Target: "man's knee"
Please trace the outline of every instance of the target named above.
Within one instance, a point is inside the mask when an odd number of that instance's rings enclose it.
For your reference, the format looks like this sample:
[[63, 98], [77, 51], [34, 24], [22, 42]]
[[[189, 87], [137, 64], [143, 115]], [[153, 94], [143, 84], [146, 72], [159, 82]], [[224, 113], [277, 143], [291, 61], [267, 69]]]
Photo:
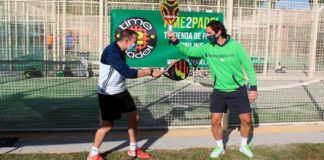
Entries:
[[241, 123], [249, 125], [251, 124], [251, 116], [249, 114], [245, 114], [240, 116]]
[[102, 130], [104, 132], [109, 132], [113, 127], [114, 122], [112, 121], [102, 121], [102, 123], [99, 129], [100, 130]]
[[128, 117], [129, 121], [134, 121], [138, 122], [140, 118], [138, 113], [136, 112], [138, 111], [135, 111], [128, 113]]
[[140, 119], [140, 117], [137, 113], [136, 119], [137, 123]]
[[222, 113], [214, 113], [212, 114], [212, 118], [211, 122], [212, 120], [212, 125], [213, 127], [217, 127], [221, 125], [222, 117]]

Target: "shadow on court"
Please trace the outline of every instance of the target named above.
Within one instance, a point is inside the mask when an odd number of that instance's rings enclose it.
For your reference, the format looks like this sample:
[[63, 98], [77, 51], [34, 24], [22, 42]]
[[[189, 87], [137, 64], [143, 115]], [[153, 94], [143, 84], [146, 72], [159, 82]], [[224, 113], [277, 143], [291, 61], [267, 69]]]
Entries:
[[[193, 120], [192, 116], [191, 118], [186, 116], [186, 112], [190, 112], [200, 107], [201, 106], [196, 106], [192, 105], [179, 103], [178, 105], [185, 105], [188, 107], [172, 107], [172, 109], [161, 117], [157, 117], [152, 110], [153, 105], [152, 104], [160, 103], [164, 105], [175, 103], [167, 99], [161, 101], [161, 99], [157, 99], [155, 103], [154, 102], [147, 105], [142, 105], [136, 96], [133, 98], [137, 105], [138, 109], [140, 116], [140, 126], [144, 128], [147, 126], [151, 128], [155, 125], [157, 126], [157, 130], [150, 130], [149, 133], [144, 130], [139, 130], [138, 137], [138, 141], [145, 141], [145, 143], [140, 147], [144, 150], [148, 149], [162, 137], [169, 132], [168, 126], [172, 126], [173, 121], [191, 121]], [[130, 143], [127, 136], [126, 141], [115, 147], [105, 152], [101, 155], [106, 156], [111, 153], [122, 149], [129, 146]], [[122, 124], [127, 124], [127, 119], [123, 118], [119, 124], [124, 123]], [[198, 120], [202, 119], [205, 120], [206, 118], [209, 119], [209, 117], [203, 117], [199, 118], [195, 117], [194, 120]], [[126, 129], [123, 134], [128, 136]], [[159, 106], [162, 107], [164, 106]]]
[[[259, 118], [258, 113], [254, 110], [256, 109], [251, 108], [251, 116], [252, 124], [249, 137], [248, 138], [248, 144], [250, 144], [253, 138], [254, 134], [254, 128], [260, 127], [259, 126]], [[229, 140], [230, 134], [237, 129], [239, 132], [240, 130], [240, 126], [238, 125], [234, 126], [234, 125], [230, 126], [223, 132], [223, 139], [225, 149]], [[239, 116], [236, 114], [229, 114], [229, 122], [231, 122], [235, 121], [236, 124], [240, 124]]]
[[[151, 124], [159, 124], [159, 128], [162, 123], [162, 126], [160, 127], [165, 129], [160, 129], [155, 131], [151, 131], [150, 130], [150, 135], [145, 132], [145, 129], [141, 129], [138, 131], [138, 135], [137, 142], [144, 141], [146, 142], [141, 146], [138, 146], [144, 150], [146, 150], [151, 146], [159, 139], [163, 136], [168, 132], [168, 127], [167, 129], [168, 123], [167, 118], [168, 116], [166, 115], [159, 118], [154, 118], [154, 117], [152, 113], [148, 108], [151, 106], [143, 106], [140, 101], [136, 96], [133, 96], [133, 98], [136, 103], [138, 112], [140, 116], [139, 124], [142, 128], [141, 122], [143, 121], [148, 122]], [[127, 148], [130, 144], [130, 143], [127, 130], [125, 128], [124, 134], [126, 139], [124, 140], [127, 140], [117, 146], [102, 153], [101, 155], [105, 157], [113, 152], [118, 151], [124, 148]], [[127, 124], [127, 119], [125, 115], [119, 124], [124, 123], [122, 124]], [[154, 132], [154, 134], [151, 133], [152, 132]], [[127, 134], [127, 139], [126, 137]], [[134, 159], [136, 158], [135, 156]]]

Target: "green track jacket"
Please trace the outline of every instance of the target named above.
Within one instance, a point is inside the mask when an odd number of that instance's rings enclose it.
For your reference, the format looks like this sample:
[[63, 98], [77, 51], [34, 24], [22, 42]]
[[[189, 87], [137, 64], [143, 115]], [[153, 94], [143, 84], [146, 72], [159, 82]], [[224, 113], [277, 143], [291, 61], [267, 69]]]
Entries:
[[194, 57], [198, 57], [206, 59], [211, 71], [212, 79], [214, 83], [214, 88], [221, 91], [225, 92], [229, 92], [234, 91], [240, 87], [244, 86], [246, 84], [243, 71], [243, 67], [247, 74], [250, 82], [250, 90], [257, 91], [257, 84], [255, 71], [250, 59], [247, 53], [241, 44], [228, 36], [226, 43], [221, 46], [216, 44], [212, 44], [210, 43], [202, 45], [199, 47], [188, 47], [181, 43], [179, 43], [179, 40], [175, 41], [176, 48], [182, 53], [188, 56]]

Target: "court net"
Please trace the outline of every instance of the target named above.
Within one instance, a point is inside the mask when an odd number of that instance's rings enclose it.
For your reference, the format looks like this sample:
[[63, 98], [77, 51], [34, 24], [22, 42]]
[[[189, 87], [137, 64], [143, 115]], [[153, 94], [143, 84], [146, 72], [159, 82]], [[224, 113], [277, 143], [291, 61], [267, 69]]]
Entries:
[[[90, 61], [87, 68], [81, 61], [68, 61], [64, 62], [42, 61], [6, 62], [2, 61], [0, 72], [0, 100], [1, 111], [0, 116], [0, 130], [39, 129], [73, 129], [96, 128], [99, 124], [99, 109], [96, 91], [98, 66]], [[143, 127], [155, 128], [175, 126], [195, 126], [210, 125], [210, 113], [209, 109], [210, 99], [210, 95], [212, 91], [212, 82], [207, 73], [204, 77], [190, 77], [185, 80], [176, 82], [166, 78], [162, 78], [154, 80], [147, 78], [133, 79], [127, 80], [127, 86], [135, 101], [141, 116], [140, 126]], [[313, 122], [323, 121], [324, 107], [324, 83], [322, 78], [314, 79], [270, 79], [258, 78], [258, 83], [259, 97], [257, 101], [251, 104], [253, 120], [254, 124], [267, 123]], [[229, 119], [229, 125], [235, 125], [240, 123], [237, 115], [230, 114]], [[33, 75], [27, 78], [24, 73], [31, 70], [31, 66], [35, 69], [31, 71], [37, 72], [39, 76]], [[125, 116], [121, 120], [116, 122], [116, 126], [125, 126]], [[68, 71], [69, 75], [63, 71]]]

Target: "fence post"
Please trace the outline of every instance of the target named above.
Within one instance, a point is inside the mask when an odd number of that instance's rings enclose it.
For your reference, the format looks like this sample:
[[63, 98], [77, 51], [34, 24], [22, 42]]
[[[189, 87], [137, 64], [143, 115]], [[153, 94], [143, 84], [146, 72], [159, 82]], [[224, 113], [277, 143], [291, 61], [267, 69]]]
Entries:
[[227, 3], [226, 19], [226, 23], [227, 33], [231, 35], [232, 33], [233, 16], [233, 0], [228, 0]]
[[[7, 1], [7, 14], [8, 12], [7, 17], [7, 22], [6, 20], [7, 24], [7, 33], [9, 33], [8, 36], [8, 38], [6, 38], [7, 42], [7, 46], [6, 46], [8, 49], [8, 60], [12, 60], [12, 46], [11, 41], [12, 43], [11, 29], [11, 25], [10, 27], [11, 21], [11, 6], [10, 1]], [[10, 69], [12, 69], [11, 63], [10, 65]]]
[[[67, 33], [66, 28], [66, 0], [63, 0], [62, 13], [62, 21], [63, 31], [62, 44], [63, 42], [62, 46], [63, 44], [62, 51], [62, 57], [60, 57], [60, 61], [65, 61], [66, 44], [66, 39], [67, 41], [66, 36], [67, 35], [66, 31]], [[60, 69], [64, 69], [65, 66], [63, 64], [63, 68]]]
[[217, 12], [220, 12], [220, 0], [217, 0]]
[[[227, 33], [231, 35], [232, 31], [233, 13], [233, 0], [228, 0], [227, 3], [226, 19]], [[227, 113], [224, 113], [223, 116], [222, 122], [223, 130], [227, 130], [228, 129], [229, 117]]]
[[314, 3], [313, 10], [312, 14], [316, 14], [315, 15], [311, 17], [313, 17], [311, 34], [310, 49], [309, 67], [308, 76], [312, 79], [315, 71], [316, 61], [316, 56], [317, 38], [318, 33], [319, 17], [319, 8], [317, 3]]
[[269, 3], [267, 13], [267, 26], [266, 31], [265, 35], [266, 33], [265, 46], [265, 53], [264, 58], [263, 75], [264, 77], [267, 76], [268, 65], [267, 61], [268, 63], [269, 49], [269, 40], [270, 36], [269, 38], [270, 34], [269, 36], [270, 30], [270, 20], [271, 4], [271, 0], [269, 0], [268, 3]]
[[103, 47], [103, 28], [104, 22], [103, 24], [104, 10], [104, 0], [99, 0], [99, 38], [98, 53], [98, 57], [99, 55], [98, 59], [100, 59], [101, 54]]
[[[53, 44], [51, 54], [52, 54], [52, 58], [51, 60], [55, 61], [57, 56], [57, 54], [56, 50], [58, 43], [59, 45], [58, 41], [58, 37], [56, 28], [57, 27], [55, 10], [56, 8], [56, 4], [54, 0], [52, 0], [51, 13], [51, 30], [53, 31], [51, 31], [53, 38]], [[55, 67], [54, 65], [55, 69], [57, 69], [56, 66]]]
[[282, 45], [281, 38], [283, 36], [281, 36], [283, 32], [282, 33], [282, 28], [283, 14], [281, 10], [279, 12], [279, 19], [277, 32], [276, 47], [276, 51], [275, 55], [276, 53], [275, 62], [275, 68], [278, 68], [279, 66], [280, 61], [279, 60], [281, 56], [281, 49]]

